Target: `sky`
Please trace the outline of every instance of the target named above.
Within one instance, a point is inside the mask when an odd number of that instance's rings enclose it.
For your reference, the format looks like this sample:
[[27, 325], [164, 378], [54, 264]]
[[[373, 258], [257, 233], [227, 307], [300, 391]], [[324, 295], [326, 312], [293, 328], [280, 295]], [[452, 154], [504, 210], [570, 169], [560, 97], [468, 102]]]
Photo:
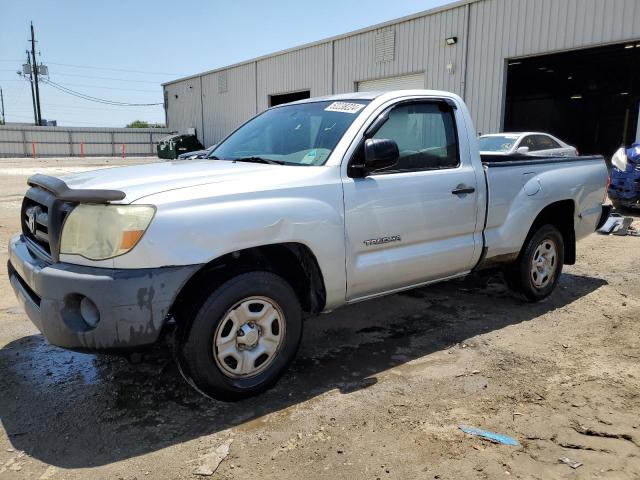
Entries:
[[[358, 29], [449, 3], [451, 0], [324, 0], [320, 2], [281, 0], [240, 0], [223, 2], [211, 0], [128, 0], [0, 0], [0, 86], [3, 90], [6, 122], [33, 122], [33, 110], [29, 83], [16, 74], [26, 60], [25, 50], [31, 46], [29, 25], [32, 20], [36, 31], [38, 61], [48, 66], [50, 81], [85, 95], [118, 102], [141, 104], [163, 103], [161, 83]], [[40, 90], [42, 118], [59, 121], [57, 125], [123, 127], [135, 119], [164, 123], [163, 106], [112, 106], [81, 99], [42, 83]]]

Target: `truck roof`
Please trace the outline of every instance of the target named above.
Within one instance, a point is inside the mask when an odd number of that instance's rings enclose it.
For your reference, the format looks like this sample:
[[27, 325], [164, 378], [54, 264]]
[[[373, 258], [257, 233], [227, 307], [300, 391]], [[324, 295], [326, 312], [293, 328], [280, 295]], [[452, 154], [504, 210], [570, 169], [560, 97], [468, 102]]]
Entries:
[[507, 137], [511, 136], [515, 137], [517, 136], [532, 135], [542, 135], [553, 136], [549, 134], [550, 133], [535, 131], [526, 131], [522, 132], [503, 132], [487, 134], [483, 134], [482, 137], [488, 137], [507, 136]]
[[421, 89], [413, 89], [411, 90], [377, 91], [361, 92], [354, 92], [330, 95], [310, 98], [288, 103], [283, 105], [299, 104], [326, 101], [338, 101], [361, 100], [373, 100], [384, 95], [386, 97], [390, 99], [411, 95], [424, 95], [440, 97], [450, 97], [454, 96], [451, 92]]

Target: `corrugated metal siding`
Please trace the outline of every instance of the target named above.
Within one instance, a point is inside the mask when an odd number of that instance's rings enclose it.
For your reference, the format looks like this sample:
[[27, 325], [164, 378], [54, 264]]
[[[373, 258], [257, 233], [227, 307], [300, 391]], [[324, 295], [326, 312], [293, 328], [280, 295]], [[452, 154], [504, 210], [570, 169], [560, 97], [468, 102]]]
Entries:
[[200, 78], [194, 78], [177, 83], [168, 85], [165, 87], [167, 94], [167, 108], [166, 113], [167, 127], [172, 131], [182, 131], [188, 128], [196, 128], [199, 139], [202, 141], [203, 137], [202, 120], [202, 104]]
[[357, 91], [388, 91], [398, 89], [423, 89], [425, 82], [424, 73], [409, 75], [402, 76], [390, 77], [382, 79], [362, 81], [357, 83]]
[[506, 59], [595, 46], [600, 44], [620, 42], [640, 38], [640, 32], [637, 26], [640, 22], [640, 0], [485, 0], [470, 5], [469, 46], [466, 99], [479, 132], [497, 131], [501, 127], [505, 85]]
[[[257, 111], [267, 108], [269, 95], [310, 89], [313, 96], [354, 91], [358, 82], [425, 72], [425, 88], [447, 90], [463, 95], [469, 106], [478, 130], [484, 132], [496, 131], [501, 127], [505, 87], [506, 59], [588, 47], [604, 43], [623, 42], [640, 38], [640, 0], [480, 0], [467, 4], [458, 4], [441, 11], [404, 19], [317, 44], [263, 58], [228, 69], [228, 92], [218, 109], [215, 94], [218, 90], [217, 72], [165, 85], [168, 96], [168, 126], [174, 130], [196, 126], [200, 132], [203, 115], [205, 144], [217, 141]], [[198, 95], [189, 96], [185, 91], [186, 85], [193, 85], [196, 92], [201, 77], [205, 83], [214, 82], [204, 88], [206, 108], [197, 104]], [[446, 46], [445, 38], [458, 37], [457, 45]], [[233, 93], [237, 80], [244, 83]], [[250, 69], [256, 68], [252, 85]], [[233, 77], [232, 71], [243, 72], [239, 77]], [[215, 99], [211, 104], [206, 101], [213, 93]], [[181, 92], [183, 96], [176, 99], [172, 96]]]
[[[338, 40], [335, 44], [335, 77], [336, 93], [345, 93], [355, 90], [358, 82], [421, 72], [425, 74], [425, 88], [447, 90], [460, 93], [462, 82], [462, 64], [464, 57], [464, 44], [460, 41], [454, 46], [445, 45], [445, 38], [456, 36], [460, 39], [464, 37], [464, 32], [466, 24], [465, 7], [458, 7], [438, 14], [406, 21], [384, 29], [395, 28], [395, 52], [391, 61], [376, 61], [376, 37], [380, 32], [371, 31]], [[452, 74], [446, 69], [449, 62], [452, 66]]]
[[[213, 73], [202, 77], [204, 127], [203, 132], [203, 144], [207, 147], [218, 142], [238, 126], [256, 113], [256, 82], [255, 63], [232, 68], [223, 72]], [[226, 89], [220, 88], [225, 82], [220, 80], [221, 75], [226, 77]]]
[[122, 155], [122, 146], [124, 145], [125, 155], [156, 155], [156, 143], [169, 133], [169, 129], [125, 129], [72, 127], [0, 126], [0, 157], [32, 156], [34, 148], [37, 156], [101, 156]]
[[312, 97], [332, 94], [332, 47], [331, 42], [261, 60], [257, 62], [257, 90], [258, 112], [268, 108], [268, 99], [269, 95], [286, 93], [303, 90], [310, 90]]

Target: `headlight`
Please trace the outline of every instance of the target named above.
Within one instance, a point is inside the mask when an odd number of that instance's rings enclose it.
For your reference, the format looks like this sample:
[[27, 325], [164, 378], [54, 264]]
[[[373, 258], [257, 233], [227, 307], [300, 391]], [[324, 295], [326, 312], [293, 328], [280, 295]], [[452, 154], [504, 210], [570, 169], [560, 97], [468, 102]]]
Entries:
[[140, 240], [153, 218], [155, 211], [154, 206], [140, 205], [102, 205], [80, 204], [73, 209], [65, 221], [61, 239], [60, 254], [77, 254], [92, 260], [103, 260], [121, 255], [131, 250]]

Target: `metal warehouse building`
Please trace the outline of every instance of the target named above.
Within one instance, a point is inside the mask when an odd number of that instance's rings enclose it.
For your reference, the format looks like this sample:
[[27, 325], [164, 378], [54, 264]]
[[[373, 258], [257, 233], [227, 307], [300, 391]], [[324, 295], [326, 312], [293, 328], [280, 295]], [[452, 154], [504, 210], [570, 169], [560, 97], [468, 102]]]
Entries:
[[448, 90], [461, 95], [469, 106], [479, 133], [502, 131], [540, 130], [550, 132], [577, 146], [581, 152], [610, 154], [621, 144], [630, 142], [639, 135], [640, 73], [640, 0], [466, 0], [331, 38], [163, 84], [167, 126], [172, 130], [195, 128], [199, 138], [206, 146], [218, 142], [245, 120], [268, 107], [298, 99], [353, 91], [422, 88]]

